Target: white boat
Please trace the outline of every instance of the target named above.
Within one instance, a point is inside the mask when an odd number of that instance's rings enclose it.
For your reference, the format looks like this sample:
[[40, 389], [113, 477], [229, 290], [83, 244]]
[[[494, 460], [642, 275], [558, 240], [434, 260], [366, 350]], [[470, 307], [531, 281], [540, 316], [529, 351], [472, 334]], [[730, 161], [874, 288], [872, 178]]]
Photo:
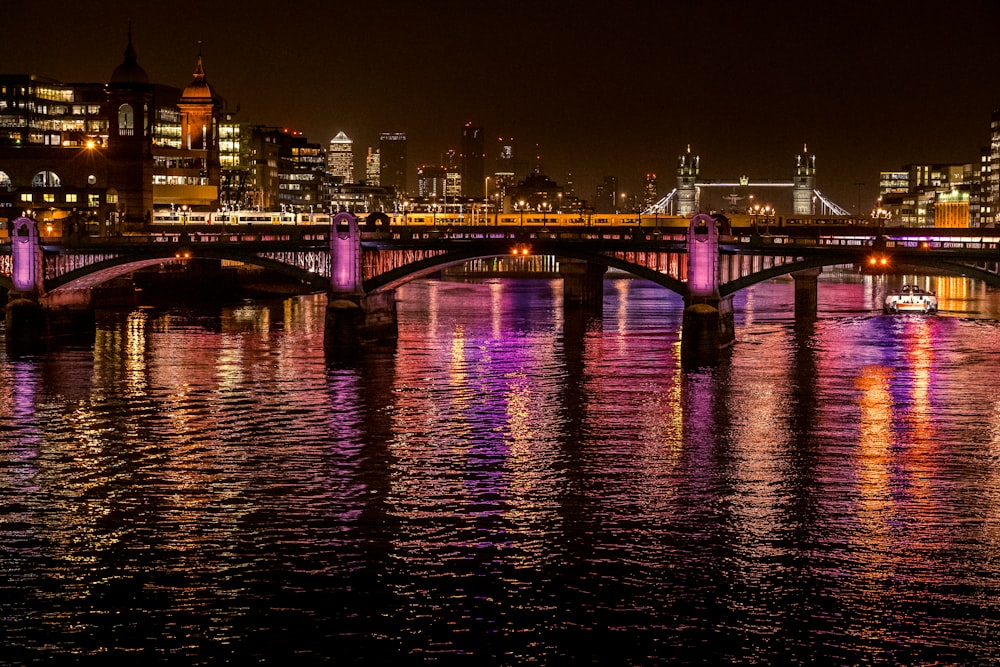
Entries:
[[903, 285], [900, 289], [891, 291], [885, 298], [884, 307], [884, 312], [891, 313], [913, 312], [926, 314], [936, 312], [938, 308], [938, 300], [936, 294], [932, 291], [925, 290], [915, 285]]

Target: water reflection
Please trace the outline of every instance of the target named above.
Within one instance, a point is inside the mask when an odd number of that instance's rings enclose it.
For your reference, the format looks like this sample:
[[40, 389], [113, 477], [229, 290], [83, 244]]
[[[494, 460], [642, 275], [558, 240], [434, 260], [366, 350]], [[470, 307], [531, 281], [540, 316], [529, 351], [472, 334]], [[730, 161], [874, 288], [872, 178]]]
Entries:
[[[986, 664], [996, 654], [1000, 612], [992, 601], [1000, 591], [1000, 399], [990, 380], [1000, 367], [996, 322], [960, 317], [887, 317], [867, 308], [878, 281], [821, 283], [820, 318], [803, 324], [791, 321], [792, 284], [779, 279], [736, 295], [738, 343], [720, 367], [685, 373], [679, 363], [680, 298], [646, 282], [608, 279], [603, 317], [563, 307], [559, 281], [421, 282], [400, 289], [400, 338], [397, 347], [329, 362], [323, 356], [323, 297], [200, 311], [148, 309], [102, 317], [94, 346], [0, 363], [0, 564], [7, 576], [0, 588], [11, 662], [48, 661], [68, 652], [101, 661], [136, 654], [173, 656], [184, 663], [340, 660], [378, 664], [461, 658], [476, 664], [683, 663]], [[971, 313], [993, 312], [998, 298], [971, 287]]]

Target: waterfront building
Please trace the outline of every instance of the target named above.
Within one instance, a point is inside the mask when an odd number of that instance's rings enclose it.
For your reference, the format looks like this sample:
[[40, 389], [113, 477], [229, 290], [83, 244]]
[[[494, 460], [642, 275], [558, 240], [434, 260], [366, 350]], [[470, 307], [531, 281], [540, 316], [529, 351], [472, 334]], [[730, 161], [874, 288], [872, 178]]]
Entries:
[[483, 199], [485, 191], [485, 165], [484, 132], [482, 127], [468, 122], [462, 127], [461, 146], [461, 158], [462, 192], [465, 197], [475, 199]]
[[889, 211], [893, 224], [914, 227], [970, 227], [974, 221], [971, 215], [973, 194], [977, 191], [980, 174], [979, 165], [967, 164], [935, 164], [924, 163], [907, 165], [904, 171], [880, 172], [880, 206]]
[[379, 134], [379, 152], [380, 160], [379, 171], [380, 175], [379, 184], [384, 187], [391, 186], [395, 188], [399, 194], [404, 195], [408, 192], [407, 171], [407, 138], [405, 132], [384, 132]]
[[332, 212], [346, 211], [359, 215], [374, 212], [392, 212], [396, 210], [396, 195], [393, 188], [388, 188], [368, 183], [357, 183], [327, 182], [324, 189], [324, 200], [325, 208]]
[[996, 226], [1000, 221], [1000, 109], [992, 111], [990, 125], [989, 146], [982, 151], [980, 170], [978, 217], [982, 226]]
[[238, 121], [233, 113], [222, 112], [219, 122], [219, 149], [220, 171], [219, 196], [220, 207], [230, 210], [250, 209], [252, 198], [252, 173], [250, 167], [250, 127]]
[[219, 122], [225, 102], [207, 81], [200, 52], [191, 82], [184, 90], [152, 82], [138, 61], [130, 30], [122, 62], [114, 69], [107, 83], [65, 83], [29, 74], [0, 76], [0, 216], [8, 220], [29, 210], [46, 221], [88, 225], [98, 223], [102, 233], [149, 221], [153, 207], [173, 204], [209, 208], [218, 207], [221, 175]]
[[279, 207], [298, 213], [323, 208], [320, 195], [323, 180], [326, 174], [323, 150], [321, 144], [309, 142], [302, 132], [283, 128], [279, 134]]
[[435, 165], [423, 165], [417, 169], [417, 197], [446, 199], [447, 194], [447, 172], [443, 167]]
[[909, 190], [909, 171], [881, 171], [879, 181], [879, 196], [883, 198], [889, 196], [906, 194]]
[[509, 202], [505, 202], [504, 212], [531, 211], [558, 212], [562, 207], [565, 196], [565, 189], [547, 176], [538, 172], [533, 172], [506, 192]]
[[326, 168], [331, 175], [341, 177], [343, 182], [348, 183], [354, 182], [354, 164], [353, 141], [341, 130], [335, 137], [330, 140], [326, 156]]

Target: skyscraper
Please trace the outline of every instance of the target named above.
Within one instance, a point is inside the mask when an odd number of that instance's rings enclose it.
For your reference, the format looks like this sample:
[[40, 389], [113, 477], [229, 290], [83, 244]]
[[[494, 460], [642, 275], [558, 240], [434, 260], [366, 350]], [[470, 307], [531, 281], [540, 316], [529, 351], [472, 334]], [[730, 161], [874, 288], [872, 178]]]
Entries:
[[373, 151], [372, 147], [368, 147], [365, 165], [365, 176], [368, 185], [379, 186], [381, 183], [381, 168], [380, 155], [377, 149]]
[[354, 183], [354, 164], [353, 141], [341, 130], [335, 137], [330, 140], [326, 158], [327, 171], [332, 175], [342, 177], [345, 183]]
[[468, 121], [462, 129], [461, 148], [461, 167], [463, 196], [471, 198], [484, 198], [485, 184], [485, 157], [483, 128]]
[[380, 168], [380, 185], [384, 187], [390, 186], [396, 188], [398, 193], [403, 194], [408, 193], [407, 174], [407, 163], [406, 134], [402, 132], [386, 132], [380, 133], [379, 140]]

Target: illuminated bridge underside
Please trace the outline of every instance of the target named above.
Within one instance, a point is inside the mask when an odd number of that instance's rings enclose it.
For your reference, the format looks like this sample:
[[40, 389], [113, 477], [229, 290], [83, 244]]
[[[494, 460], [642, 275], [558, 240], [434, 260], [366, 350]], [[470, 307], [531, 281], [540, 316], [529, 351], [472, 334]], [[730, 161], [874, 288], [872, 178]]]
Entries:
[[[392, 289], [414, 279], [469, 260], [502, 257], [528, 251], [530, 255], [580, 260], [625, 271], [686, 295], [688, 263], [686, 237], [654, 228], [588, 228], [576, 229], [443, 229], [434, 231], [397, 229], [362, 239], [361, 274], [365, 294]], [[838, 265], [862, 266], [873, 252], [890, 255], [894, 272], [918, 270], [976, 278], [1000, 287], [1000, 238], [981, 231], [943, 233], [939, 230], [897, 233], [879, 241], [864, 229], [838, 235], [819, 225], [764, 238], [736, 234], [721, 241], [718, 263], [720, 297], [762, 281], [800, 270]], [[322, 290], [330, 288], [331, 261], [329, 240], [312, 233], [309, 238], [272, 239], [273, 234], [248, 240], [234, 237], [215, 242], [173, 239], [88, 241], [85, 248], [50, 244], [43, 247], [45, 290], [89, 288], [139, 269], [175, 262], [177, 253], [190, 252], [192, 257], [242, 262], [268, 268], [309, 283]], [[11, 288], [12, 260], [9, 243], [0, 245], [0, 285]]]

